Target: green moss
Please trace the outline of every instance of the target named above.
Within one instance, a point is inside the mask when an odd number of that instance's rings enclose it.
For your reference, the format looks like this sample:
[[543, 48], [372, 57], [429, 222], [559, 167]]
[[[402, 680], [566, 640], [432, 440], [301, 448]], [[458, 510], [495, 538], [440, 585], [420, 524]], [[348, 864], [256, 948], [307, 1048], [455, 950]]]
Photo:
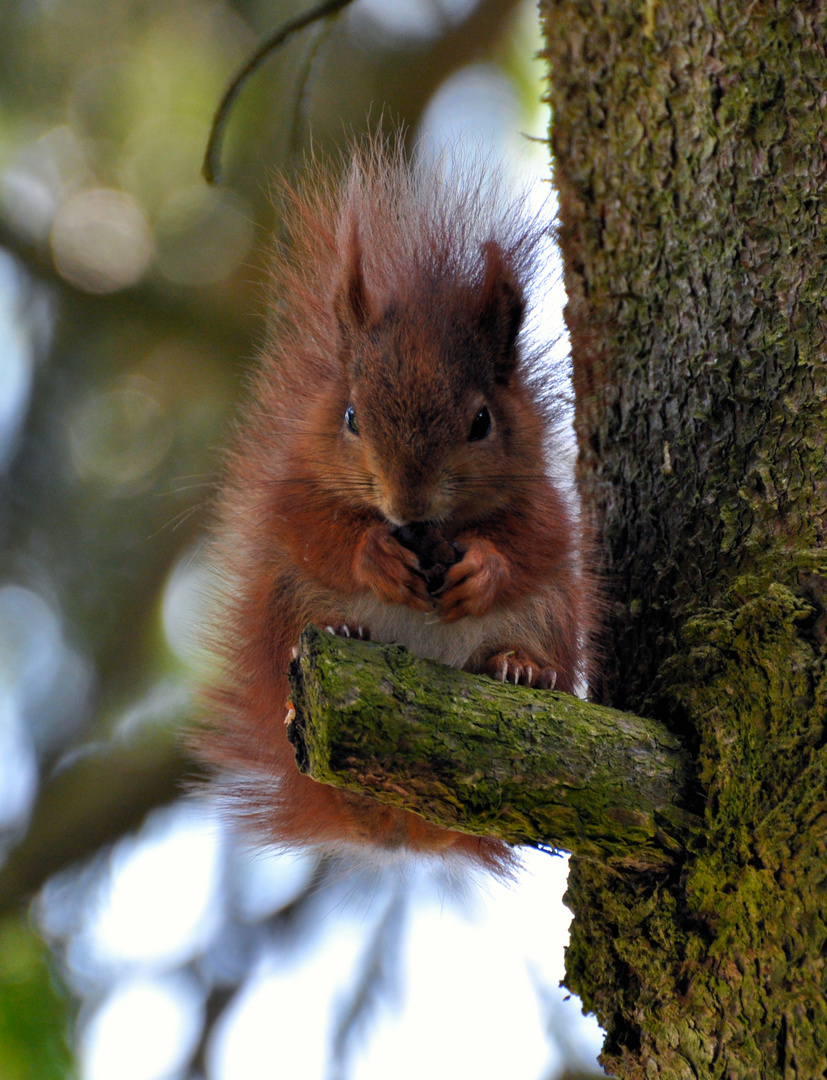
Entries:
[[[726, 1064], [737, 1046], [740, 1076], [780, 1076], [778, 1039], [797, 1038], [811, 1076], [820, 1075], [827, 1050], [827, 1007], [821, 957], [827, 937], [825, 842], [809, 830], [827, 810], [827, 754], [823, 747], [825, 711], [824, 659], [800, 633], [812, 615], [811, 603], [782, 585], [764, 586], [760, 577], [739, 579], [727, 606], [694, 615], [682, 629], [683, 650], [664, 664], [649, 704], [661, 711], [670, 708], [700, 731], [699, 772], [707, 795], [704, 842], [686, 863], [682, 884], [624, 886], [579, 863], [574, 872], [569, 898], [578, 914], [567, 959], [567, 979], [613, 1033], [606, 1059], [624, 1075], [637, 1076], [629, 1046], [644, 1028], [648, 1042], [662, 1053], [659, 1076], [683, 1077], [685, 1061], [706, 1062], [709, 1076], [730, 1077]], [[724, 1026], [731, 1054], [714, 1066], [697, 1017], [731, 1013]], [[625, 989], [618, 1000], [618, 979]]]
[[576, 417], [584, 498], [598, 519], [611, 608], [600, 700], [660, 718], [693, 747], [705, 826], [675, 878], [620, 880], [580, 861], [573, 863], [570, 899], [575, 912], [567, 978], [607, 1025], [606, 1064], [625, 1078], [792, 1078], [827, 1076], [825, 840], [827, 765], [823, 760], [827, 709], [827, 555], [825, 551], [827, 403], [823, 301], [827, 283], [823, 218], [824, 134], [823, 87], [827, 82], [823, 5], [780, 0], [771, 4], [549, 0], [543, 4], [552, 69], [553, 145], [559, 190], [577, 404]]
[[414, 658], [398, 646], [344, 641], [309, 626], [303, 633], [298, 656], [291, 673], [297, 716], [289, 734], [298, 748], [300, 765], [317, 780], [371, 795], [388, 804], [422, 813], [435, 823], [480, 835], [498, 835], [512, 843], [553, 845], [597, 858], [608, 864], [662, 869], [673, 864], [697, 820], [687, 807], [688, 761], [676, 738], [661, 725], [559, 694], [514, 687]]

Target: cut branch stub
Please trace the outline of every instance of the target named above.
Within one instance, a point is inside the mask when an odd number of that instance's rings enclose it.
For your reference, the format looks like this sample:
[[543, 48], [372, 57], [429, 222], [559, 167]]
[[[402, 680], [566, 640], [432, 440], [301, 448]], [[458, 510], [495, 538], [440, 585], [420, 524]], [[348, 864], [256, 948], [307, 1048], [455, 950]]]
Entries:
[[296, 715], [288, 730], [301, 770], [314, 778], [417, 813], [437, 824], [477, 835], [497, 836], [512, 844], [552, 846], [615, 866], [644, 871], [664, 869], [680, 859], [698, 819], [689, 810], [692, 787], [691, 760], [676, 738], [660, 723], [579, 700], [569, 695], [509, 686], [415, 657], [402, 647], [342, 639], [311, 626], [305, 629], [290, 674]]

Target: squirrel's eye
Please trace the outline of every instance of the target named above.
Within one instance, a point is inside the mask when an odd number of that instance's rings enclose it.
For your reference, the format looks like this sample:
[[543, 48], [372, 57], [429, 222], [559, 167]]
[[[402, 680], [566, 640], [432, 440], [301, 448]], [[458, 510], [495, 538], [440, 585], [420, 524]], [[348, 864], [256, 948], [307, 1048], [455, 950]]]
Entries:
[[345, 414], [345, 423], [350, 432], [358, 436], [359, 433], [354, 406], [352, 404], [347, 407]]
[[491, 428], [491, 419], [489, 411], [487, 407], [483, 406], [476, 415], [472, 423], [468, 438], [468, 442], [479, 441], [487, 437]]

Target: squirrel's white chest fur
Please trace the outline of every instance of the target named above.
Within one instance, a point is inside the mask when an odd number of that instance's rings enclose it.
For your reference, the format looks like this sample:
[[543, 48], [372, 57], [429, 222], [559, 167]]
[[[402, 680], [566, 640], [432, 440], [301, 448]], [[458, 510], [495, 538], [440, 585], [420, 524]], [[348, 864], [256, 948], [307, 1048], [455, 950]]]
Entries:
[[485, 646], [495, 644], [501, 638], [504, 620], [502, 615], [490, 615], [480, 618], [465, 618], [453, 623], [443, 623], [435, 613], [417, 611], [402, 605], [388, 605], [371, 596], [361, 596], [348, 606], [346, 618], [348, 622], [360, 623], [369, 628], [373, 641], [403, 645], [420, 658], [434, 660], [453, 667], [462, 668]]

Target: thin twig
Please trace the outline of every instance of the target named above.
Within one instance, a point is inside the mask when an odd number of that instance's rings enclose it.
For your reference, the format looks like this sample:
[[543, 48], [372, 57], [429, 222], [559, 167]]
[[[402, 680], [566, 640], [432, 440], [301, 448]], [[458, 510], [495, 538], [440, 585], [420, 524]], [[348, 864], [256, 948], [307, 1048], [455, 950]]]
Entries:
[[227, 88], [214, 116], [202, 168], [202, 174], [208, 183], [213, 184], [220, 175], [220, 155], [224, 132], [231, 108], [244, 85], [268, 55], [279, 48], [295, 33], [322, 19], [329, 18], [338, 13], [350, 4], [353, 0], [325, 0], [318, 5], [284, 25], [263, 44], [244, 65]]
[[308, 48], [302, 62], [302, 68], [297, 79], [297, 90], [294, 105], [289, 157], [292, 168], [297, 168], [299, 161], [301, 131], [308, 122], [309, 105], [308, 100], [313, 71], [320, 52], [327, 41], [332, 27], [332, 18], [328, 18]]

